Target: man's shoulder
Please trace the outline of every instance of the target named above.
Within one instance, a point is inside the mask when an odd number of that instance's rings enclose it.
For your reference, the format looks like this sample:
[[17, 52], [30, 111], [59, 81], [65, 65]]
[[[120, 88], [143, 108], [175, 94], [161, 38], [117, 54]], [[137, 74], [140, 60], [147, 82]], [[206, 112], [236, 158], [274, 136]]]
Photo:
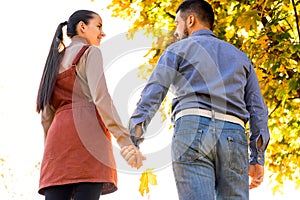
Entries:
[[238, 54], [240, 54], [240, 56], [244, 56], [245, 58], [247, 57], [246, 53], [241, 50], [240, 48], [233, 44], [224, 40], [218, 39], [217, 40], [220, 45], [220, 46], [224, 47], [221, 49], [226, 50], [228, 50], [230, 52], [234, 52]]
[[181, 51], [186, 48], [191, 44], [195, 42], [191, 37], [189, 37], [184, 39], [183, 39], [175, 42], [169, 45], [166, 49], [168, 51]]
[[182, 47], [185, 42], [186, 41], [183, 41], [187, 39], [182, 39], [184, 40], [180, 40], [172, 43], [165, 49], [170, 50], [175, 50], [181, 47]]

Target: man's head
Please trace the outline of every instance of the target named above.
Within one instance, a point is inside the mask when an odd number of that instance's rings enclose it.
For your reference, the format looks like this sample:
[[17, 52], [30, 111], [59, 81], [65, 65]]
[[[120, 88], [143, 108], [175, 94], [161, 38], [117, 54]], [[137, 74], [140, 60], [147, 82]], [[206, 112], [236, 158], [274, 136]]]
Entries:
[[213, 29], [214, 17], [214, 13], [210, 4], [203, 0], [186, 0], [177, 8], [175, 22], [177, 26], [175, 33], [175, 36], [179, 39], [183, 39], [188, 37], [193, 33], [198, 30], [206, 29], [211, 30]]

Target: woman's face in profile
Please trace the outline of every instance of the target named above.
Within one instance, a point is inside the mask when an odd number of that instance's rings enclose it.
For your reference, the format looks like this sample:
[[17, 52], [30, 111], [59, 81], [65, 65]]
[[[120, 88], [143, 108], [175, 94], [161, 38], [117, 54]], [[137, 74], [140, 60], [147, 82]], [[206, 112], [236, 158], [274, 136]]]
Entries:
[[88, 25], [84, 24], [84, 25], [85, 26], [81, 27], [83, 31], [83, 35], [88, 41], [90, 45], [99, 46], [101, 42], [102, 37], [106, 36], [102, 29], [102, 20], [100, 16], [95, 14], [94, 13], [94, 17], [90, 19]]

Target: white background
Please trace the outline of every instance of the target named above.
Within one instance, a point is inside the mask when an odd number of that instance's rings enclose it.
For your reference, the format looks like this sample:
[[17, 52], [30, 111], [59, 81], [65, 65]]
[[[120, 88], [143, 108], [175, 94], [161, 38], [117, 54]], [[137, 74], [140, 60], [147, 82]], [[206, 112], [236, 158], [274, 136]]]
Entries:
[[[53, 36], [57, 26], [61, 22], [66, 21], [75, 10], [82, 9], [89, 9], [97, 12], [103, 17], [104, 29], [107, 35], [103, 42], [107, 41], [119, 34], [127, 31], [128, 23], [112, 17], [106, 7], [110, 0], [96, 0], [92, 2], [88, 0], [53, 0], [49, 1], [35, 0], [17, 0], [9, 1], [1, 1], [0, 13], [1, 19], [0, 27], [1, 50], [0, 59], [1, 57], [0, 89], [0, 157], [5, 159], [4, 165], [0, 165], [0, 174], [4, 174], [4, 178], [0, 176], [0, 200], [22, 199], [27, 200], [36, 200], [43, 199], [43, 196], [37, 194], [39, 174], [37, 163], [41, 160], [43, 151], [43, 134], [39, 116], [35, 111], [35, 103], [38, 86], [44, 65]], [[171, 199], [177, 199], [177, 195], [171, 165], [167, 165], [162, 169], [156, 171], [158, 186], [150, 186], [150, 195], [142, 197], [138, 191], [141, 170], [134, 174], [119, 172], [119, 191], [100, 198], [106, 200], [118, 199], [127, 200], [150, 199], [154, 200]], [[107, 72], [107, 81], [111, 94], [119, 80], [126, 73], [126, 69], [136, 69], [143, 60], [144, 49], [124, 55], [113, 61], [107, 61], [112, 64]], [[259, 188], [251, 190], [249, 199], [295, 199], [300, 192], [293, 189], [292, 184], [286, 184], [285, 195], [272, 196], [267, 179]], [[151, 152], [169, 144], [171, 133], [163, 135], [159, 140], [146, 140], [142, 146], [142, 151]], [[151, 161], [146, 161], [142, 170], [153, 167]], [[129, 107], [129, 112], [134, 108], [133, 103], [127, 102], [124, 106]], [[132, 95], [133, 101], [138, 98], [139, 91]], [[157, 143], [165, 140], [164, 144]], [[115, 102], [121, 101], [116, 98]], [[127, 119], [123, 119], [125, 124]]]

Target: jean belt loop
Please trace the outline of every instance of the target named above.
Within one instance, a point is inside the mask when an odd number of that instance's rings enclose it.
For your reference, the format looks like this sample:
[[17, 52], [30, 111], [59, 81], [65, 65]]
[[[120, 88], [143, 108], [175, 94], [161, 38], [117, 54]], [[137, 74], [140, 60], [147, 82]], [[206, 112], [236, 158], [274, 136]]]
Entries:
[[215, 122], [215, 112], [212, 108], [211, 112], [212, 116], [211, 118], [212, 122]]
[[216, 127], [215, 116], [215, 112], [212, 108], [211, 113], [212, 116], [211, 117], [212, 122], [213, 132], [215, 135], [216, 131]]

